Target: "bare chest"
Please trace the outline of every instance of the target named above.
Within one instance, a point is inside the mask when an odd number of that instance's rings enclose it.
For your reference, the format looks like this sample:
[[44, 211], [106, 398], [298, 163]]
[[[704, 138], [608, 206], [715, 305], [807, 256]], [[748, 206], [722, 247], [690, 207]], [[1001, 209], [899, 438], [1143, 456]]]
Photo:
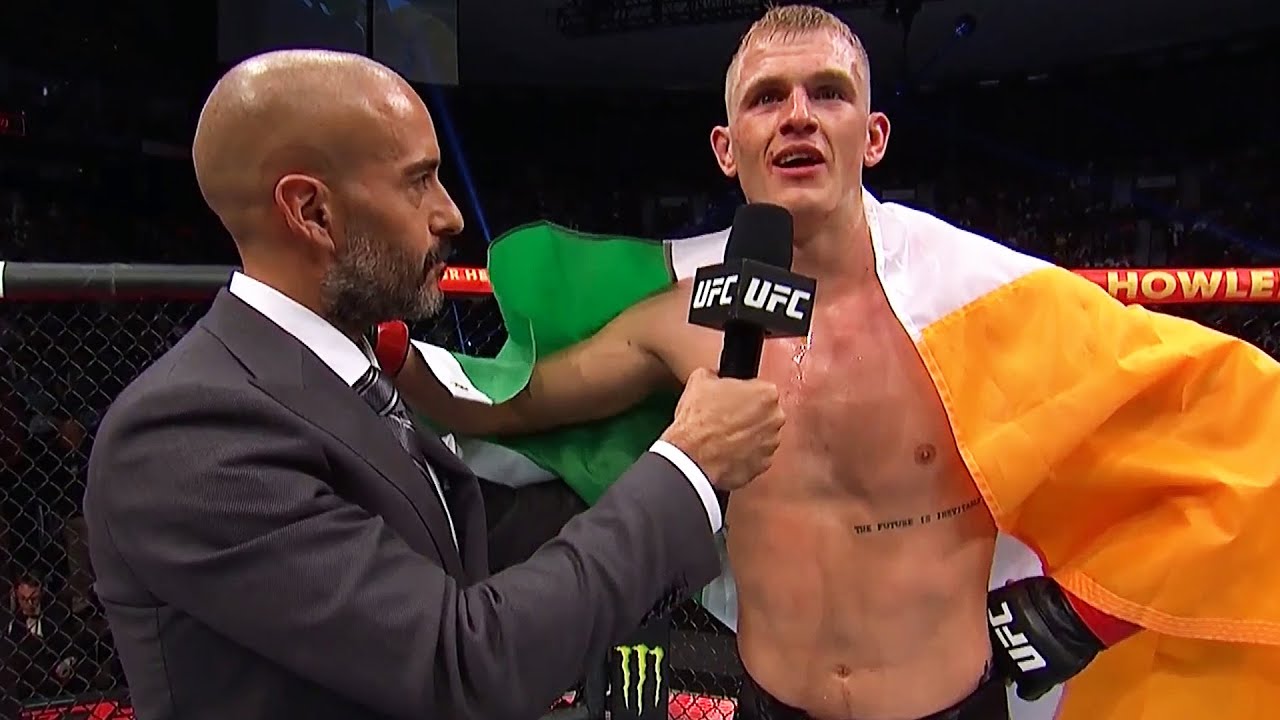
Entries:
[[[809, 338], [766, 340], [759, 375], [778, 385], [787, 422], [773, 471], [745, 488], [751, 495], [812, 500], [825, 496], [852, 500], [886, 510], [925, 507], [945, 509], [971, 501], [977, 495], [957, 451], [946, 415], [931, 379], [911, 340], [876, 287], [874, 292], [834, 299], [817, 307]], [[696, 341], [685, 345], [690, 361], [674, 368], [684, 377], [698, 364], [713, 366], [719, 350], [718, 336], [700, 333]]]
[[883, 496], [896, 488], [909, 492], [912, 478], [925, 483], [940, 472], [947, 473], [960, 469], [947, 419], [932, 382], [909, 337], [887, 306], [864, 302], [835, 306], [816, 316], [809, 338], [772, 341], [764, 354], [760, 375], [778, 384], [787, 421], [785, 460], [811, 468], [814, 481], [827, 477], [830, 492]]

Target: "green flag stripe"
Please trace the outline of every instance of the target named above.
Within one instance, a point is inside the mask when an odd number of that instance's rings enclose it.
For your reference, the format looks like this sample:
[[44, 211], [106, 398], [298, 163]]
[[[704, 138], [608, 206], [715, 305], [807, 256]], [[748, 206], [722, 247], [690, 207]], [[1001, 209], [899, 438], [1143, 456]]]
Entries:
[[[699, 266], [722, 262], [728, 231], [675, 240], [658, 241], [625, 236], [584, 233], [543, 221], [518, 227], [500, 236], [490, 247], [488, 268], [493, 292], [509, 337], [495, 358], [480, 358], [459, 354], [428, 353], [429, 360], [444, 384], [461, 396], [480, 397], [500, 404], [519, 393], [527, 384], [536, 360], [589, 337], [626, 309], [694, 274]], [[560, 477], [591, 505], [649, 447], [671, 420], [676, 398], [673, 393], [660, 393], [618, 416], [589, 424], [512, 437], [460, 439], [463, 459], [494, 481], [514, 486]], [[704, 604], [732, 626], [732, 586], [724, 577], [705, 590]]]
[[[454, 352], [453, 358], [473, 387], [496, 404], [509, 400], [527, 386], [534, 362], [593, 335], [627, 308], [672, 286], [676, 280], [692, 276], [698, 266], [721, 261], [728, 231], [675, 240], [660, 241], [628, 236], [585, 233], [544, 221], [520, 226], [498, 237], [490, 247], [488, 268], [493, 292], [509, 337], [495, 358], [478, 358]], [[676, 396], [664, 392], [615, 417], [587, 425], [507, 438], [481, 438], [526, 456], [536, 467], [560, 477], [591, 504], [658, 436], [670, 421]]]
[[[502, 403], [520, 392], [527, 384], [535, 360], [589, 337], [628, 307], [672, 285], [672, 265], [666, 245], [660, 241], [580, 232], [542, 221], [519, 227], [495, 239], [489, 254], [489, 273], [494, 295], [509, 336], [496, 357], [489, 359], [453, 354], [472, 385], [495, 402]], [[524, 455], [537, 467], [563, 479], [589, 503], [594, 503], [605, 489], [651, 444], [671, 417], [675, 397], [652, 398], [634, 411], [599, 423], [510, 438], [481, 438]]]

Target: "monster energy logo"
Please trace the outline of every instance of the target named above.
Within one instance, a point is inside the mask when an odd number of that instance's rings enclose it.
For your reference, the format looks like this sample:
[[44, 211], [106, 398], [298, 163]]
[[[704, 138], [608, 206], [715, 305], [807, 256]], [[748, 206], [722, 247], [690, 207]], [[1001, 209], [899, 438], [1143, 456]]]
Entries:
[[650, 647], [644, 644], [631, 646], [618, 646], [614, 648], [621, 656], [624, 705], [630, 710], [631, 704], [631, 658], [634, 653], [637, 663], [635, 697], [637, 709], [642, 706], [648, 674], [649, 661], [652, 657], [654, 672], [653, 703], [656, 708], [661, 704], [662, 668], [665, 652], [662, 647]]

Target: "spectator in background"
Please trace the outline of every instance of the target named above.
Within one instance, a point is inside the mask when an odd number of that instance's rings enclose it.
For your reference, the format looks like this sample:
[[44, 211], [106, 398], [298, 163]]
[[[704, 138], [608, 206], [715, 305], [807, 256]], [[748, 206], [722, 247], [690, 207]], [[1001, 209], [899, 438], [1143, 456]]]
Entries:
[[63, 693], [63, 685], [74, 676], [76, 659], [69, 651], [72, 645], [70, 636], [66, 631], [67, 617], [58, 604], [46, 607], [43, 583], [33, 575], [24, 575], [18, 579], [11, 592], [12, 617], [4, 626], [3, 641], [3, 666], [0, 670], [4, 677], [0, 685], [8, 696], [18, 702], [40, 698], [55, 697]]

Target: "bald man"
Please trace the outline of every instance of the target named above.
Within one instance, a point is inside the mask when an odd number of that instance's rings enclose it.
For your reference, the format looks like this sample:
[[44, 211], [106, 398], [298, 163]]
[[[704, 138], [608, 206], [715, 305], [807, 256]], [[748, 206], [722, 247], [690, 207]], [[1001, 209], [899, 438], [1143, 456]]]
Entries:
[[374, 718], [531, 720], [633, 628], [714, 578], [719, 569], [713, 537], [723, 517], [714, 488], [734, 490], [765, 470], [783, 426], [776, 388], [764, 382], [719, 380], [705, 370], [692, 380], [671, 427], [602, 500], [524, 563], [488, 578], [484, 517], [475, 478], [436, 436], [418, 433], [362, 337], [378, 321], [393, 317], [426, 318], [442, 304], [438, 285], [446, 239], [460, 231], [463, 219], [438, 179], [439, 149], [428, 112], [413, 90], [387, 68], [356, 56], [292, 50], [256, 57], [232, 69], [213, 89], [199, 122], [192, 150], [199, 187], [236, 242], [244, 264], [194, 329], [123, 392], [102, 421], [90, 462], [85, 508], [93, 566], [138, 716], [149, 720]]

